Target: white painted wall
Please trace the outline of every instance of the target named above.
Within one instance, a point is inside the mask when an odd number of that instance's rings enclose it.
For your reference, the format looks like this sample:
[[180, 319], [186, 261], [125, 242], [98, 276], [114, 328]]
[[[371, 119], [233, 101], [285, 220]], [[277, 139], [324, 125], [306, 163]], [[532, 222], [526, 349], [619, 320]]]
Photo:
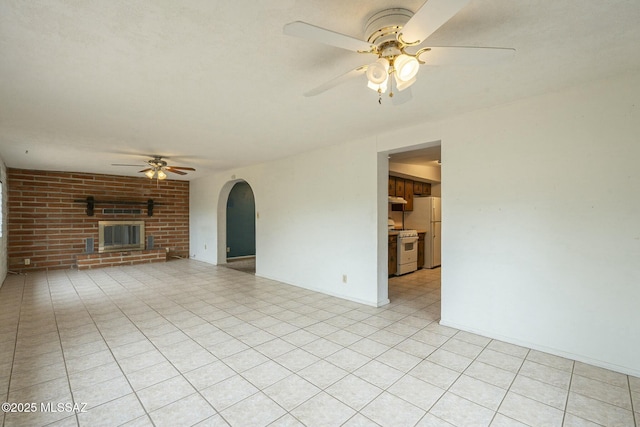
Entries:
[[408, 140], [422, 143], [424, 134], [435, 131], [442, 140], [443, 259], [442, 294], [442, 323], [448, 325], [635, 375], [640, 375], [640, 152], [640, 74], [621, 77], [468, 114], [434, 125], [427, 124], [408, 130]]
[[[386, 291], [380, 296], [377, 287], [377, 258], [378, 254], [376, 229], [379, 223], [377, 214], [378, 170], [375, 141], [369, 140], [349, 143], [250, 167], [236, 169], [190, 181], [190, 214], [191, 252], [194, 259], [212, 263], [224, 262], [224, 232], [218, 237], [218, 220], [223, 221], [228, 192], [235, 181], [241, 179], [249, 182], [254, 193], [258, 218], [256, 222], [256, 274], [261, 276], [371, 305], [388, 303]], [[347, 284], [343, 283], [343, 275], [347, 275]]]
[[[368, 141], [360, 141], [191, 181], [191, 246], [195, 259], [217, 263], [216, 219], [220, 193], [231, 179], [247, 179], [254, 191], [260, 218], [257, 222], [257, 275], [375, 305], [387, 301], [386, 251], [387, 187], [388, 164], [385, 153], [406, 146], [442, 141], [443, 255], [442, 320], [444, 324], [639, 376], [640, 370], [640, 219], [640, 116], [640, 75], [631, 75], [532, 98], [496, 108], [474, 112], [446, 121], [426, 123]], [[342, 274], [348, 274], [348, 285], [342, 285]]]

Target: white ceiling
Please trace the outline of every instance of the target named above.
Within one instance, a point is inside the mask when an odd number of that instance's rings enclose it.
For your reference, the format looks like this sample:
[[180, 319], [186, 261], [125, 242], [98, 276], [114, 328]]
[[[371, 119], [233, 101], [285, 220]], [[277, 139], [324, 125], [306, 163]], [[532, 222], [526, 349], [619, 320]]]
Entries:
[[111, 163], [141, 163], [151, 154], [168, 155], [170, 163], [198, 168], [185, 178], [193, 178], [212, 171], [261, 162], [479, 108], [483, 108], [609, 76], [640, 70], [640, 2], [636, 0], [580, 1], [474, 0], [428, 39], [427, 44], [444, 45], [516, 47], [516, 60], [489, 66], [423, 67], [413, 88], [413, 100], [401, 106], [377, 105], [377, 94], [367, 88], [364, 75], [317, 97], [305, 98], [301, 94], [357, 66], [371, 62], [371, 57], [282, 35], [282, 25], [298, 19], [362, 39], [367, 17], [390, 6], [418, 10], [423, 0], [184, 0], [180, 1], [74, 0], [23, 1], [0, 0], [0, 155], [9, 167], [135, 175], [138, 168], [116, 167]]

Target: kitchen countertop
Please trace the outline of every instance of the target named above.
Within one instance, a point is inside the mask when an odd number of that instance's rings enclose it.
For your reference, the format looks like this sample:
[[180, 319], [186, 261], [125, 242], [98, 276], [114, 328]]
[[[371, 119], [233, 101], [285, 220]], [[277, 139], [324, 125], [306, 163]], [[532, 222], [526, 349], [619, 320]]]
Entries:
[[[399, 229], [395, 229], [393, 230], [389, 230], [388, 233], [391, 236], [396, 235], [396, 236], [398, 235], [400, 231], [404, 231]], [[426, 233], [426, 230], [417, 230], [418, 234], [422, 233]]]

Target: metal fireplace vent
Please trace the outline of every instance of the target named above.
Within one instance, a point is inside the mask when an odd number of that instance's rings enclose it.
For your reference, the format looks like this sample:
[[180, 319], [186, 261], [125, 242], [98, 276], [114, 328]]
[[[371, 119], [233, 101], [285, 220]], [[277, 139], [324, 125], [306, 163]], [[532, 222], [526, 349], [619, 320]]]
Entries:
[[138, 215], [142, 213], [142, 209], [122, 209], [108, 208], [104, 208], [103, 210], [103, 214], [127, 214]]

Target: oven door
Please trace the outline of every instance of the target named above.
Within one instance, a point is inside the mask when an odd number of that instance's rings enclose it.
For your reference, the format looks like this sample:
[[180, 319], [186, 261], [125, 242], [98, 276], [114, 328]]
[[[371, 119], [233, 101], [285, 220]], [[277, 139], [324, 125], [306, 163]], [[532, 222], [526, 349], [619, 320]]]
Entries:
[[402, 237], [398, 238], [398, 264], [404, 264], [417, 262], [418, 252], [417, 248], [418, 244], [418, 238], [416, 235], [411, 237]]

